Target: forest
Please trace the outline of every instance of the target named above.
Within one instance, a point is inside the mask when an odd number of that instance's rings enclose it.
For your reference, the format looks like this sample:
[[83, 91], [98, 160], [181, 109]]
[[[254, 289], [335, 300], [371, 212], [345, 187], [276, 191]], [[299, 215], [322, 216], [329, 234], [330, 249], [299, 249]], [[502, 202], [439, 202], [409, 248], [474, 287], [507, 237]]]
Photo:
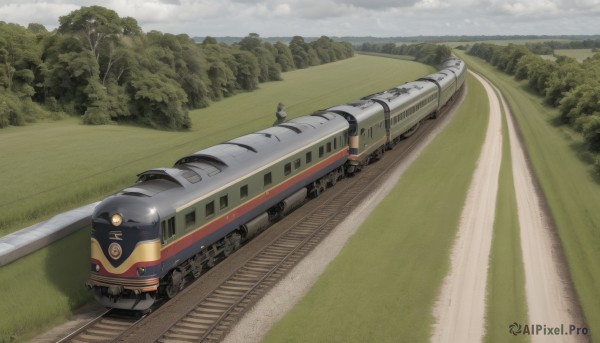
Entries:
[[[589, 149], [596, 153], [600, 152], [600, 53], [596, 53], [593, 57], [586, 59], [581, 63], [570, 57], [560, 56], [554, 61], [546, 59], [535, 54], [526, 46], [511, 44], [504, 46], [482, 43], [477, 43], [470, 48], [469, 54], [482, 58], [504, 72], [514, 76], [518, 80], [527, 80], [529, 87], [544, 98], [546, 103], [559, 109], [561, 121], [569, 125], [582, 134]], [[596, 168], [600, 173], [600, 164], [597, 160]]]
[[438, 66], [451, 55], [451, 48], [445, 45], [440, 45], [432, 43], [406, 44], [398, 45], [394, 43], [372, 43], [366, 42], [354, 48], [358, 51], [370, 52], [397, 55], [402, 55], [414, 57], [416, 61], [434, 66]]
[[262, 82], [281, 80], [281, 72], [332, 62], [353, 56], [353, 47], [347, 42], [335, 42], [325, 35], [307, 44], [301, 36], [294, 36], [287, 45], [281, 42], [271, 43], [262, 40], [258, 34], [252, 33], [238, 43], [227, 45], [207, 36], [200, 44], [185, 34], [177, 35], [155, 31], [144, 33], [134, 18], [120, 17], [115, 11], [99, 6], [81, 8], [59, 18], [59, 28], [50, 32], [42, 24], [32, 23], [26, 27], [0, 21], [0, 123], [0, 127], [18, 126], [44, 118], [58, 119], [67, 116], [81, 116], [83, 123], [96, 125], [123, 122], [169, 130], [181, 130], [191, 127], [188, 110], [209, 106], [211, 102], [245, 91], [253, 91]]

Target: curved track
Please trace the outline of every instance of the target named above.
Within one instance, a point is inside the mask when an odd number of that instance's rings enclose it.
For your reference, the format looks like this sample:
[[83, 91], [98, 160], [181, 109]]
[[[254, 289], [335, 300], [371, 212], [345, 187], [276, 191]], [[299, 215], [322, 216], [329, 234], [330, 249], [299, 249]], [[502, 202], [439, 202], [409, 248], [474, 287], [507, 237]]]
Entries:
[[[187, 287], [175, 298], [167, 302], [140, 322], [129, 322], [119, 326], [116, 322], [112, 329], [114, 334], [103, 341], [131, 342], [135, 341], [184, 342], [211, 342], [220, 341], [224, 336], [250, 307], [290, 270], [358, 206], [360, 200], [372, 193], [405, 155], [413, 149], [415, 145], [426, 137], [433, 128], [436, 121], [426, 120], [418, 132], [402, 142], [393, 150], [386, 153], [381, 160], [365, 168], [354, 177], [344, 179], [316, 199], [309, 202], [277, 223], [205, 274], [200, 280]], [[80, 342], [88, 342], [78, 337], [89, 337], [90, 327], [63, 341]], [[100, 325], [105, 326], [106, 320]]]

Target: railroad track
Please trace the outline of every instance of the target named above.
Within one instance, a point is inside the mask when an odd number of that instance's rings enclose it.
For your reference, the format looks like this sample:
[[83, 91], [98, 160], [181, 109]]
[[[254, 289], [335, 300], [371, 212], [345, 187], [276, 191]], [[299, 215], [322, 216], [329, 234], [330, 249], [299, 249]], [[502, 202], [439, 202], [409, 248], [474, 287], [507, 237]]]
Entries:
[[[387, 173], [429, 133], [434, 125], [434, 121], [428, 121], [411, 138], [391, 152], [385, 154], [382, 160], [368, 166], [354, 177], [343, 179], [341, 187], [333, 187], [324, 194], [330, 193], [329, 200], [318, 206], [304, 206], [282, 220], [293, 220], [284, 231], [269, 243], [264, 244], [229, 273], [212, 288], [200, 297], [184, 294], [180, 294], [148, 316], [148, 318], [138, 325], [143, 318], [119, 318], [112, 315], [99, 318], [59, 342], [121, 342], [138, 341], [179, 342], [218, 342], [224, 337], [250, 307], [317, 245], [367, 196], [374, 190]], [[190, 284], [188, 288], [198, 288], [209, 287], [201, 281]], [[200, 280], [213, 278], [206, 275]], [[206, 280], [207, 285], [215, 280]], [[225, 262], [235, 257], [231, 255]], [[183, 300], [184, 295], [190, 298]]]
[[68, 336], [58, 341], [57, 343], [84, 343], [109, 342], [117, 340], [121, 334], [142, 320], [145, 317], [131, 312], [127, 312], [110, 309], [91, 321]]
[[407, 141], [408, 145], [399, 153], [383, 155], [391, 158], [370, 165], [354, 177], [344, 190], [337, 189], [337, 194], [332, 200], [313, 210], [295, 223], [275, 240], [257, 253], [242, 266], [230, 274], [230, 276], [189, 311], [181, 315], [174, 324], [162, 333], [156, 341], [164, 343], [179, 342], [219, 342], [251, 306], [318, 244], [370, 193], [377, 188], [378, 183], [391, 171], [404, 156], [414, 149], [418, 142], [429, 133], [434, 124], [430, 121], [425, 123], [428, 128], [418, 131], [414, 138]]
[[353, 186], [332, 201], [323, 206], [318, 208], [294, 225], [271, 244], [258, 253], [243, 266], [232, 273], [226, 282], [215, 289], [192, 310], [180, 317], [174, 325], [161, 335], [158, 342], [196, 342], [201, 341], [210, 342], [219, 341], [227, 331], [239, 318], [251, 302], [258, 298], [292, 268], [326, 236], [333, 229], [345, 218], [349, 209], [348, 205], [359, 198], [365, 190], [364, 186], [370, 186], [371, 182], [365, 177], [359, 179]]

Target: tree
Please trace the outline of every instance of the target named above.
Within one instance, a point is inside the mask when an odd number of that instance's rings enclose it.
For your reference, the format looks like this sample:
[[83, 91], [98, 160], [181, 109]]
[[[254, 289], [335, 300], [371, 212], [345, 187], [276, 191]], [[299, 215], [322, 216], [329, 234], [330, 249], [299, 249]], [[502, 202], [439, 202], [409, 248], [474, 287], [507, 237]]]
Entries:
[[545, 96], [547, 103], [553, 106], [557, 106], [565, 93], [572, 89], [585, 80], [586, 72], [582, 69], [580, 64], [574, 59], [562, 56], [557, 59], [556, 64], [558, 66], [548, 78], [546, 83]]
[[283, 72], [289, 71], [294, 69], [294, 62], [293, 57], [291, 51], [289, 47], [283, 43], [278, 41], [273, 45], [276, 51], [276, 55], [275, 60], [280, 66]]
[[7, 24], [0, 21], [0, 86], [14, 93], [19, 97], [27, 97], [31, 98], [35, 93], [34, 89], [35, 71], [39, 69], [42, 65], [41, 56], [41, 51], [38, 46], [35, 34], [21, 26], [16, 24]]
[[275, 61], [275, 53], [272, 47], [269, 43], [263, 43], [258, 34], [254, 33], [250, 33], [247, 37], [243, 38], [239, 45], [240, 49], [246, 51], [250, 52], [256, 57], [259, 68], [259, 74], [258, 78], [259, 82], [263, 82], [281, 80], [280, 73], [281, 70]]
[[141, 121], [154, 128], [169, 129], [186, 129], [191, 127], [191, 121], [187, 111], [184, 106], [187, 101], [186, 94], [176, 82], [162, 75], [157, 75], [144, 70], [138, 74], [134, 75], [134, 79], [130, 83], [130, 92], [133, 96], [133, 112]]
[[244, 90], [255, 90], [258, 86], [258, 76], [260, 71], [256, 57], [252, 53], [245, 51], [238, 51], [233, 53], [237, 63], [235, 72], [237, 87]]
[[290, 42], [289, 47], [294, 61], [295, 67], [300, 69], [308, 67], [310, 65], [309, 60], [309, 56], [308, 52], [309, 48], [308, 44], [305, 42], [303, 37], [299, 36], [294, 36]]
[[115, 11], [99, 6], [91, 6], [89, 7], [83, 7], [59, 18], [59, 26], [58, 31], [61, 33], [72, 34], [86, 42], [90, 51], [97, 61], [99, 58], [99, 47], [102, 42], [124, 32], [124, 23]]

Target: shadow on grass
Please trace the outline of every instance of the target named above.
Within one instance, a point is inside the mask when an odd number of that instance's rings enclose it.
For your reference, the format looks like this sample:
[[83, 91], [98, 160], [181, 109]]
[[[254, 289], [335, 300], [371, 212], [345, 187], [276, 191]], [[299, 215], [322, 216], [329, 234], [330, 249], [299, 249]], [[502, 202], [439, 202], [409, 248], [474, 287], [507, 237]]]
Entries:
[[89, 302], [91, 298], [91, 294], [85, 286], [85, 282], [89, 276], [90, 264], [90, 232], [91, 228], [87, 227], [64, 238], [52, 244], [48, 248], [48, 254], [46, 260], [46, 267], [47, 279], [61, 292], [67, 297], [70, 309], [74, 310]]

